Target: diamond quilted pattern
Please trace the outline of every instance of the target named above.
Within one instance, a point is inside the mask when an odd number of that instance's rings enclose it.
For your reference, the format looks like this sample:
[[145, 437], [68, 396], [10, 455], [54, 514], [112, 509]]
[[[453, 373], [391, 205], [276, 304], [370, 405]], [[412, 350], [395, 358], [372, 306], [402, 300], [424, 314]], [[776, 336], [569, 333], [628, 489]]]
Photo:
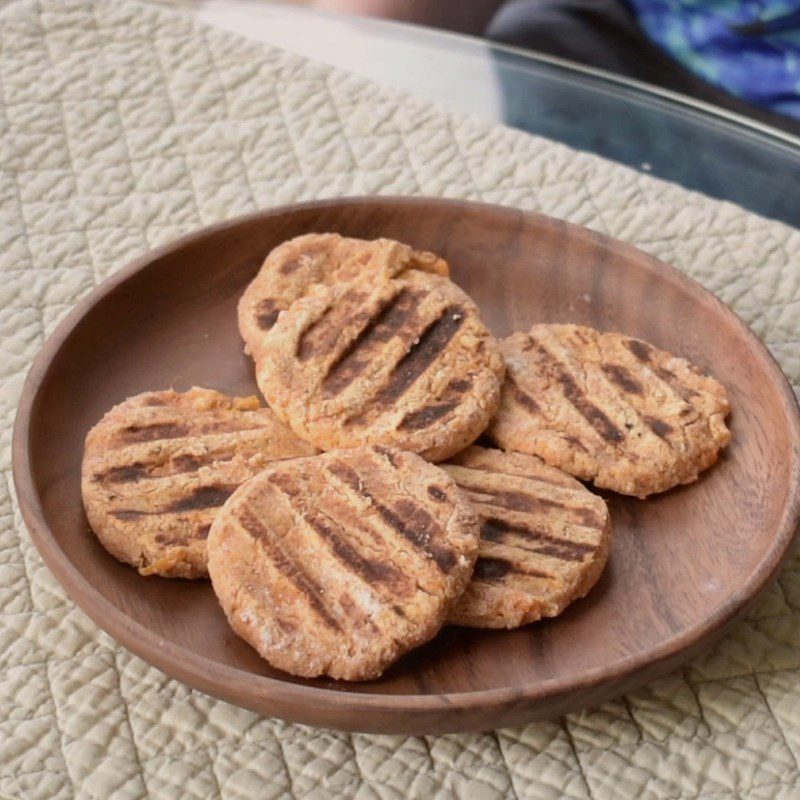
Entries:
[[361, 775], [381, 800], [401, 800], [405, 798], [428, 798], [434, 796], [441, 783], [433, 773], [435, 765], [428, 740], [422, 737], [374, 736], [356, 734], [351, 737]]
[[800, 555], [730, 634], [687, 668], [622, 699], [557, 721], [492, 733], [419, 738], [338, 734], [267, 719], [192, 691], [121, 649], [74, 607], [42, 563], [24, 528], [10, 487], [10, 426], [29, 361], [69, 308], [99, 282], [138, 254], [197, 227], [271, 204], [357, 193], [426, 193], [496, 202], [560, 216], [624, 239], [680, 267], [720, 295], [763, 336], [797, 388], [799, 384], [800, 232], [566, 147], [455, 114], [321, 65], [194, 24], [191, 17], [125, 0], [23, 0], [1, 13], [0, 32], [0, 432], [0, 796], [15, 798], [270, 798], [447, 799], [451, 798], [745, 800], [794, 800], [800, 790]]
[[110, 796], [144, 796], [144, 785], [137, 753], [120, 689], [119, 677], [113, 652], [101, 652], [96, 654], [58, 661], [49, 666], [48, 676], [57, 712], [64, 756], [72, 782], [79, 796], [101, 799]]
[[3, 770], [0, 774], [0, 793], [13, 797], [35, 796], [70, 797], [71, 785], [60, 745], [60, 738], [55, 719], [55, 707], [50, 690], [46, 664], [42, 662], [35, 664], [14, 666], [0, 672], [0, 696], [6, 699], [0, 724], [0, 750]]
[[694, 690], [682, 676], [675, 674], [652, 683], [643, 689], [627, 697], [632, 718], [639, 727], [643, 740], [664, 743], [672, 736], [680, 736], [687, 739], [708, 733], [708, 727], [703, 718], [698, 698]]
[[591, 797], [573, 741], [565, 725], [556, 723], [544, 723], [523, 728], [498, 731], [497, 736], [505, 761], [511, 774], [513, 789], [517, 797], [533, 800], [586, 800]]
[[221, 795], [230, 800], [252, 800], [255, 796], [267, 800], [285, 800], [292, 797], [290, 780], [279, 743], [274, 736], [264, 742], [257, 744], [249, 742], [224, 746], [220, 749], [215, 762], [216, 773]]

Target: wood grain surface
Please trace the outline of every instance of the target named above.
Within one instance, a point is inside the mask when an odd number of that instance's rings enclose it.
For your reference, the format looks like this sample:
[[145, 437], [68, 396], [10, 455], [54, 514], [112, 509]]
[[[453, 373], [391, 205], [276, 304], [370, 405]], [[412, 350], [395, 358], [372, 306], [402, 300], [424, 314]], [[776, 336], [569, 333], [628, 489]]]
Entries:
[[[728, 308], [690, 279], [632, 247], [555, 219], [500, 207], [429, 199], [367, 198], [321, 202], [266, 211], [199, 232], [128, 265], [84, 300], [48, 340], [31, 369], [19, 408], [13, 443], [14, 474], [23, 517], [44, 560], [77, 604], [117, 640], [169, 674], [205, 692], [264, 713], [306, 723], [362, 731], [424, 733], [484, 729], [549, 717], [604, 701], [670, 669], [710, 644], [776, 575], [794, 537], [800, 506], [800, 427], [796, 402], [783, 374], [760, 342]], [[256, 392], [252, 362], [243, 354], [234, 311], [239, 296], [273, 245], [308, 231], [334, 231], [367, 239], [385, 235], [442, 255], [452, 264], [454, 280], [475, 298], [494, 333], [501, 336], [539, 322], [574, 322], [636, 336], [691, 360], [726, 384], [731, 400], [733, 442], [719, 462], [695, 484], [644, 500], [607, 494], [615, 532], [610, 564], [596, 588], [557, 619], [507, 632], [446, 628], [434, 642], [406, 656], [379, 680], [358, 684], [299, 680], [273, 670], [230, 630], [207, 582], [144, 578], [106, 553], [89, 530], [80, 500], [80, 462], [85, 432], [114, 404], [140, 391], [200, 385], [239, 395]]]

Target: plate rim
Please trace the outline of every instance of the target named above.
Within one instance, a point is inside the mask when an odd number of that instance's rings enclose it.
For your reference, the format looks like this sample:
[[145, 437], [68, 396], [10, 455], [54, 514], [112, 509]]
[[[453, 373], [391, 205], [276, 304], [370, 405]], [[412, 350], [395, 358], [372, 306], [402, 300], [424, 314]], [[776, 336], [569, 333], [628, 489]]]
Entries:
[[[302, 708], [319, 703], [331, 709], [370, 713], [435, 712], [500, 709], [520, 703], [531, 704], [634, 678], [637, 674], [662, 670], [691, 655], [692, 646], [724, 631], [775, 578], [790, 553], [800, 522], [800, 408], [787, 376], [765, 344], [726, 303], [685, 273], [624, 241], [571, 222], [537, 212], [491, 203], [425, 196], [347, 196], [267, 207], [195, 230], [143, 254], [114, 272], [77, 303], [43, 344], [29, 368], [19, 399], [12, 440], [12, 471], [20, 511], [38, 553], [72, 601], [119, 644], [172, 677], [229, 702], [242, 706], [241, 695], [272, 701], [296, 710], [295, 719], [302, 721]], [[565, 677], [557, 675], [533, 684], [464, 691], [415, 694], [384, 694], [305, 685], [224, 665], [186, 648], [166, 641], [110, 602], [85, 579], [61, 548], [46, 521], [33, 476], [28, 446], [32, 414], [42, 383], [61, 348], [86, 314], [110, 293], [158, 259], [203, 238], [247, 223], [299, 212], [371, 205], [377, 203], [403, 206], [438, 204], [455, 208], [480, 209], [498, 214], [556, 222], [575, 236], [625, 252], [645, 268], [713, 306], [739, 328], [761, 356], [786, 407], [787, 437], [791, 452], [790, 489], [770, 548], [738, 589], [699, 624], [676, 633], [645, 654], [632, 654]]]

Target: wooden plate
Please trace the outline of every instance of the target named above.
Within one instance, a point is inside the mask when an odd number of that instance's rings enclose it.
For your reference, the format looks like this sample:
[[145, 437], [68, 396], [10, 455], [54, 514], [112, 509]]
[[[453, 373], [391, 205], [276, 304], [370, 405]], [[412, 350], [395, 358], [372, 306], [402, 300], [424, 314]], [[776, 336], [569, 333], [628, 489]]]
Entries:
[[[725, 305], [684, 275], [625, 244], [551, 218], [494, 206], [428, 199], [346, 199], [270, 210], [201, 231], [135, 261], [97, 289], [70, 314], [40, 352], [23, 391], [13, 442], [14, 473], [23, 516], [47, 565], [80, 607], [122, 644], [169, 674], [205, 692], [270, 715], [317, 725], [365, 731], [426, 733], [489, 728], [557, 715], [606, 700], [674, 667], [711, 643], [775, 576], [793, 538], [799, 512], [800, 428], [795, 398], [778, 366], [753, 334]], [[576, 322], [635, 335], [691, 360], [723, 381], [731, 395], [733, 442], [719, 463], [695, 484], [644, 501], [609, 495], [615, 538], [610, 564], [595, 590], [557, 619], [507, 633], [448, 628], [432, 643], [406, 656], [380, 680], [359, 684], [297, 680], [272, 669], [230, 631], [208, 583], [142, 577], [107, 554], [89, 531], [80, 500], [79, 471], [84, 434], [114, 404], [140, 391], [201, 385], [241, 395], [256, 392], [251, 360], [243, 355], [235, 314], [236, 301], [270, 249], [287, 238], [309, 231], [334, 231], [363, 238], [392, 237], [443, 255], [453, 266], [454, 279], [477, 300], [487, 323], [500, 337], [536, 322]]]

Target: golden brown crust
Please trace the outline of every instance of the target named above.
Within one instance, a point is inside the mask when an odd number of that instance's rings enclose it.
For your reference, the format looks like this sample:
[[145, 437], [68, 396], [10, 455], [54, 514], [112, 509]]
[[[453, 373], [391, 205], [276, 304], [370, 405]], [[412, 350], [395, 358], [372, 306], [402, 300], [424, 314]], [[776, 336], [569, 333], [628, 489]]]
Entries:
[[117, 558], [136, 567], [142, 575], [158, 574], [167, 577], [197, 578], [207, 576], [206, 538], [217, 511], [239, 485], [278, 458], [310, 455], [317, 451], [286, 428], [269, 409], [260, 407], [256, 397], [238, 398], [195, 387], [184, 393], [171, 391], [149, 392], [130, 398], [112, 409], [87, 433], [82, 470], [82, 494], [88, 521], [105, 548]]
[[502, 448], [538, 455], [548, 463], [598, 486], [642, 498], [697, 479], [700, 472], [712, 465], [731, 438], [724, 421], [730, 409], [724, 386], [686, 361], [643, 342], [617, 333], [603, 333], [582, 326], [541, 324], [503, 340], [500, 345], [508, 367], [498, 414], [487, 432]]
[[209, 569], [213, 587], [233, 629], [276, 668], [305, 677], [328, 676], [349, 681], [377, 678], [397, 657], [434, 637], [469, 581], [478, 548], [477, 519], [446, 473], [413, 454], [388, 448], [358, 448], [277, 463], [246, 483], [230, 498], [216, 518], [209, 537]]
[[442, 467], [453, 479], [478, 516], [481, 527], [479, 554], [470, 584], [450, 613], [449, 623], [485, 628], [513, 628], [546, 617], [556, 616], [573, 601], [586, 595], [600, 577], [608, 558], [611, 539], [610, 519], [605, 502], [590, 492], [576, 480], [533, 456], [475, 447], [470, 447]]
[[281, 244], [270, 252], [258, 274], [245, 291], [238, 305], [239, 328], [246, 345], [244, 349], [256, 359], [260, 356], [268, 333], [277, 320], [279, 313], [308, 292], [310, 287], [318, 284], [331, 285], [359, 279], [371, 282], [380, 282], [412, 269], [447, 276], [450, 269], [445, 261], [431, 253], [414, 250], [408, 246], [390, 239], [364, 240], [344, 237], [331, 233], [311, 233], [294, 238]]
[[419, 271], [374, 286], [360, 281], [329, 288], [318, 287], [283, 313], [271, 332], [269, 346], [257, 363], [257, 383], [273, 409], [297, 434], [324, 450], [381, 443], [417, 452], [432, 461], [443, 460], [472, 442], [484, 429], [498, 408], [504, 364], [496, 342], [479, 318], [475, 304], [449, 280]]

